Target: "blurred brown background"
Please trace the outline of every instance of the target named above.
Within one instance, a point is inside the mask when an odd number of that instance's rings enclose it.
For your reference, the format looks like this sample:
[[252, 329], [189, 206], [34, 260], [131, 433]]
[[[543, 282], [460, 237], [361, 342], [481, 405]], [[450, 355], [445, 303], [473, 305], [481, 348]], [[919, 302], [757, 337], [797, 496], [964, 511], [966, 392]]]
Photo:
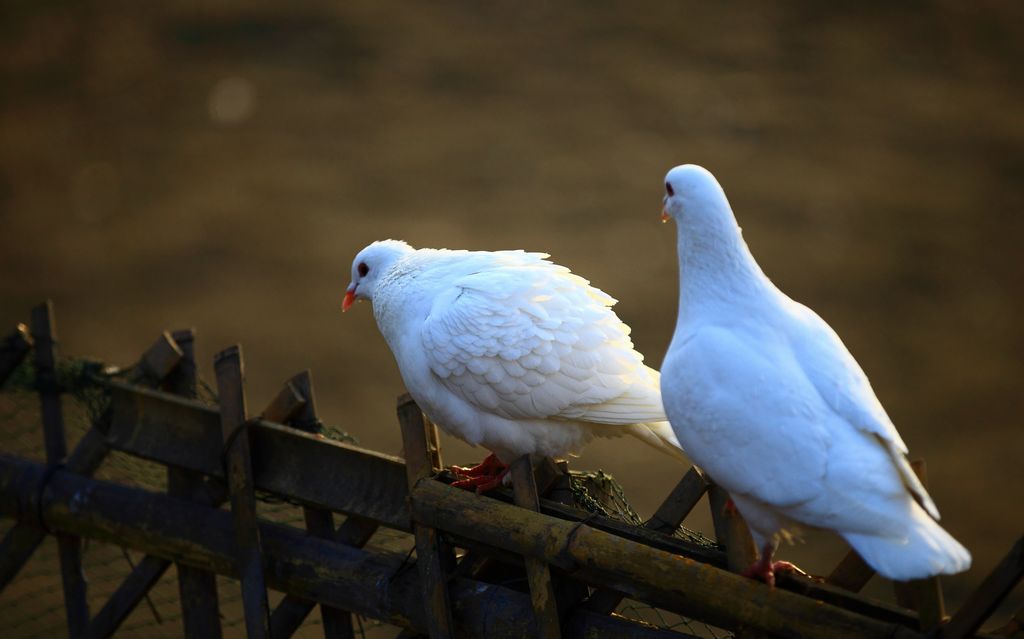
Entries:
[[[1024, 529], [1022, 279], [1024, 7], [1018, 3], [767, 3], [579, 2], [544, 8], [513, 3], [5, 2], [0, 27], [0, 329], [25, 320], [32, 304], [52, 296], [64, 353], [128, 364], [164, 329], [196, 326], [202, 360], [235, 341], [245, 348], [250, 406], [258, 410], [296, 370], [313, 368], [321, 416], [377, 450], [399, 452], [393, 398], [403, 390], [396, 368], [365, 304], [342, 317], [339, 308], [353, 255], [371, 240], [392, 237], [429, 247], [542, 250], [620, 300], [617, 310], [652, 365], [661, 361], [675, 320], [677, 286], [673, 228], [658, 223], [663, 174], [672, 165], [695, 161], [714, 171], [726, 188], [754, 254], [777, 285], [827, 318], [858, 358], [915, 456], [928, 460], [931, 489], [949, 530], [974, 551], [975, 568], [944, 583], [955, 607]], [[593, 444], [574, 465], [613, 472], [642, 514], [650, 514], [682, 470], [638, 443], [612, 441]], [[816, 533], [804, 545], [782, 551], [814, 572], [826, 572], [844, 551], [830, 536]], [[446, 460], [469, 462], [484, 455], [447, 438]], [[706, 528], [704, 513], [688, 525]]]

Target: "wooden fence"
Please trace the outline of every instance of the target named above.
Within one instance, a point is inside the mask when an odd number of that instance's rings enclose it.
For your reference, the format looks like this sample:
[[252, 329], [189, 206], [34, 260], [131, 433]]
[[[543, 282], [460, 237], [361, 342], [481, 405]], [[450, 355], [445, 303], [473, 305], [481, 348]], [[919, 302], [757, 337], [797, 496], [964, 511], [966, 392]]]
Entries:
[[[52, 307], [48, 302], [32, 310], [31, 330], [20, 327], [0, 345], [0, 385], [33, 349], [47, 463], [0, 453], [0, 514], [18, 521], [0, 544], [0, 591], [8, 585], [48, 533], [57, 538], [69, 634], [74, 638], [111, 636], [173, 562], [177, 567], [185, 636], [221, 637], [215, 574], [241, 581], [246, 631], [250, 637], [289, 637], [318, 604], [326, 638], [354, 637], [353, 613], [405, 628], [402, 637], [597, 637], [663, 639], [691, 636], [619, 616], [614, 612], [625, 597], [748, 637], [971, 637], [1024, 575], [1024, 539], [1020, 540], [960, 610], [947, 619], [937, 579], [896, 585], [897, 606], [857, 595], [874, 573], [852, 552], [825, 581], [784, 574], [775, 589], [735, 574], [753, 558], [753, 546], [743, 520], [723, 507], [727, 497], [698, 468], [691, 468], [643, 528], [577, 509], [566, 496], [567, 474], [552, 461], [523, 458], [513, 463], [513, 490], [482, 497], [447, 485], [435, 428], [408, 397], [399, 398], [397, 409], [406, 460], [318, 436], [314, 396], [309, 372], [294, 376], [259, 415], [251, 418], [244, 395], [242, 350], [232, 346], [214, 358], [220, 409], [196, 400], [197, 379], [191, 331], [164, 333], [132, 369], [127, 381], [102, 381], [110, 403], [69, 455], [65, 444]], [[147, 553], [101, 609], [90, 615], [81, 564], [83, 538], [106, 541]], [[90, 477], [112, 449], [167, 466], [166, 495]], [[708, 491], [719, 547], [700, 545], [670, 535]], [[305, 530], [257, 517], [256, 490], [302, 505]], [[416, 559], [385, 547], [367, 546], [381, 527], [412, 534]], [[522, 574], [526, 588], [513, 588], [493, 574]], [[267, 587], [287, 594], [274, 609], [268, 605]]]

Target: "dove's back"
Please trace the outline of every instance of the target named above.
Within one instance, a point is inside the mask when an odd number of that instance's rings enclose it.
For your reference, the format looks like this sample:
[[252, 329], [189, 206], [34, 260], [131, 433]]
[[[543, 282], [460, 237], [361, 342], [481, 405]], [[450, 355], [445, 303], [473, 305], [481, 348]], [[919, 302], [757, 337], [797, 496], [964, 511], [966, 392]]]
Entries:
[[379, 283], [373, 299], [375, 318], [397, 361], [409, 393], [445, 429], [471, 443], [483, 445], [504, 458], [530, 453], [557, 456], [578, 450], [593, 436], [632, 434], [672, 455], [681, 455], [661, 404], [658, 373], [643, 364], [643, 357], [633, 348], [628, 328], [610, 309], [616, 301], [567, 269], [547, 261], [544, 254], [515, 251], [486, 252], [419, 249], [401, 260]]

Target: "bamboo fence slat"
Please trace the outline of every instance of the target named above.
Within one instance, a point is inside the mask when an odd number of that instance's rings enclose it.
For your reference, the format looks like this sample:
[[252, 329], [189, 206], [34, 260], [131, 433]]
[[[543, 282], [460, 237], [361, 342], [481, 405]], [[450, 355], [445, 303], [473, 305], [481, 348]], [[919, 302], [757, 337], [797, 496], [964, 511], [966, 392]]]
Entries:
[[[247, 420], [241, 349], [233, 346], [215, 356], [219, 408], [200, 402], [192, 329], [161, 334], [120, 382], [89, 373], [110, 403], [89, 404], [94, 423], [67, 457], [58, 364], [51, 302], [32, 309], [30, 336], [23, 325], [0, 343], [0, 384], [11, 376], [33, 346], [47, 464], [0, 453], [0, 514], [17, 520], [0, 544], [0, 591], [11, 581], [48, 533], [57, 537], [69, 633], [78, 639], [111, 637], [173, 562], [177, 565], [183, 629], [188, 639], [218, 639], [222, 636], [216, 575], [240, 579], [247, 636], [289, 638], [318, 604], [327, 639], [354, 638], [354, 613], [404, 628], [400, 637], [603, 637], [639, 639], [685, 639], [691, 635], [614, 615], [623, 598], [735, 633], [738, 638], [791, 637], [910, 639], [926, 633], [940, 639], [970, 638], [1024, 576], [1024, 537], [947, 623], [938, 578], [895, 584], [897, 606], [856, 595], [875, 573], [852, 551], [822, 584], [795, 574], [781, 573], [774, 588], [736, 574], [755, 560], [757, 552], [740, 513], [724, 507], [729, 497], [696, 467], [689, 470], [643, 527], [576, 508], [574, 480], [550, 459], [519, 458], [511, 466], [512, 488], [481, 496], [447, 486], [436, 428], [407, 395], [399, 398], [397, 413], [405, 450], [405, 460], [321, 436], [310, 371], [291, 377], [257, 420]], [[90, 620], [82, 571], [82, 540], [88, 537], [146, 553]], [[111, 449], [167, 466], [167, 495], [91, 478]], [[706, 492], [720, 547], [672, 535]], [[258, 518], [256, 491], [301, 506], [305, 530]], [[267, 586], [286, 594], [271, 615]], [[365, 547], [382, 526], [399, 532], [378, 536], [378, 543]], [[411, 532], [416, 560], [403, 552]], [[915, 462], [914, 470], [926, 484], [923, 464]], [[335, 529], [335, 512], [345, 518]], [[218, 507], [230, 498], [230, 512]], [[456, 566], [454, 549], [464, 550]]]
[[[64, 463], [67, 452], [59, 386], [56, 373], [57, 351], [57, 336], [52, 302], [48, 301], [32, 309], [30, 323], [35, 352], [36, 383], [39, 393], [47, 463], [52, 471]], [[74, 637], [80, 636], [89, 623], [86, 580], [82, 568], [82, 549], [81, 538], [58, 532], [57, 539], [69, 633]]]
[[[417, 520], [414, 524], [416, 551], [416, 564], [421, 579], [428, 620], [428, 632], [431, 639], [448, 639], [454, 636], [452, 615], [446, 570], [447, 553], [437, 530], [426, 522]], [[410, 398], [404, 396], [399, 398], [397, 410], [406, 461], [408, 487], [411, 491], [418, 483], [428, 481], [433, 473], [433, 460], [427, 442], [426, 423], [419, 408]]]
[[[217, 583], [215, 573], [178, 562], [177, 567], [180, 605], [185, 639], [221, 639], [222, 631]], [[198, 378], [195, 357], [195, 335], [193, 329], [181, 329], [170, 335], [183, 354], [178, 365], [170, 374], [166, 382], [169, 391], [186, 398], [196, 398], [198, 389]], [[170, 466], [168, 470], [168, 495], [206, 505], [217, 506], [225, 500], [226, 495], [211, 496], [201, 475]], [[215, 431], [219, 436], [220, 427], [217, 423]]]
[[[556, 595], [550, 568], [546, 561], [531, 557], [525, 557], [525, 565], [533, 609], [540, 639], [560, 639], [561, 635]], [[534, 474], [534, 466], [530, 455], [524, 455], [511, 463], [510, 472], [512, 476], [514, 499], [516, 506], [538, 513], [540, 505]]]
[[216, 355], [214, 364], [220, 401], [220, 418], [223, 436], [232, 514], [234, 522], [238, 570], [240, 574], [247, 635], [253, 639], [269, 639], [269, 610], [254, 491], [255, 485], [251, 461], [252, 451], [247, 424], [242, 355], [240, 347], [236, 345], [223, 350]]

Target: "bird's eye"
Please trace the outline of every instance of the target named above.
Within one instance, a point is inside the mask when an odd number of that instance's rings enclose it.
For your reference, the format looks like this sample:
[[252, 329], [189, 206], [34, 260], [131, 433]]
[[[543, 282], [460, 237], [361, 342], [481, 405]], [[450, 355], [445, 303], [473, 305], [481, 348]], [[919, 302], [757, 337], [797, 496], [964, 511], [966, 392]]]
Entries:
[[666, 190], [667, 193], [669, 197], [673, 197], [674, 195], [674, 191], [670, 183], [666, 182], [665, 186]]
[[369, 271], [369, 267], [363, 262], [360, 262], [357, 267], [357, 270], [360, 277], [365, 277]]

